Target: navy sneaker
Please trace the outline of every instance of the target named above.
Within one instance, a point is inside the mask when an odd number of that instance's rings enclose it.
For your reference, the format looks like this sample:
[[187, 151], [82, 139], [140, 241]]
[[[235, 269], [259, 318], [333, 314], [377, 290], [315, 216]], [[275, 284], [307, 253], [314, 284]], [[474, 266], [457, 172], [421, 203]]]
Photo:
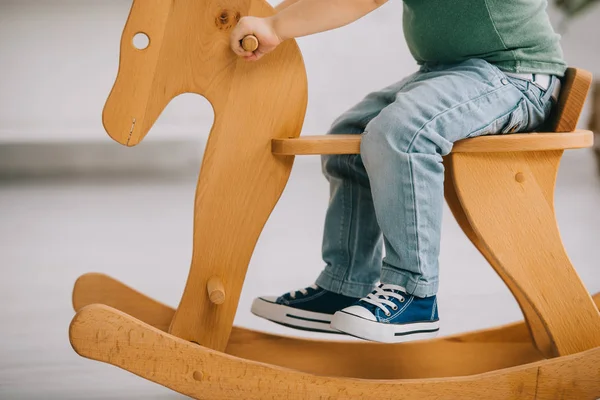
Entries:
[[421, 298], [406, 294], [405, 289], [399, 286], [387, 284], [381, 284], [373, 292], [354, 305], [335, 313], [331, 323], [331, 327], [347, 334], [364, 339], [378, 342], [391, 343], [397, 343], [412, 340], [427, 339], [436, 337], [439, 330], [439, 322], [436, 296], [425, 298]]
[[254, 300], [251, 310], [253, 314], [279, 324], [293, 328], [302, 330], [340, 334], [341, 332], [330, 327], [331, 318], [336, 312], [356, 303], [359, 299], [331, 292], [314, 285], [307, 288], [291, 292], [279, 297], [260, 297]]

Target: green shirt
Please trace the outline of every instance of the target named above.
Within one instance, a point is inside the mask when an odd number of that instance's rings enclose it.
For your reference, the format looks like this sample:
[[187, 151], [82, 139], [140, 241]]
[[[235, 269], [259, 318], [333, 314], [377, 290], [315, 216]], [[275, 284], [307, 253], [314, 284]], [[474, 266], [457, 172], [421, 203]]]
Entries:
[[404, 0], [403, 24], [405, 37], [410, 51], [419, 64], [428, 63], [453, 63], [472, 58], [481, 58], [495, 65], [504, 71], [520, 73], [544, 73], [563, 76], [566, 68], [559, 40], [561, 36], [554, 32], [546, 12], [547, 0]]

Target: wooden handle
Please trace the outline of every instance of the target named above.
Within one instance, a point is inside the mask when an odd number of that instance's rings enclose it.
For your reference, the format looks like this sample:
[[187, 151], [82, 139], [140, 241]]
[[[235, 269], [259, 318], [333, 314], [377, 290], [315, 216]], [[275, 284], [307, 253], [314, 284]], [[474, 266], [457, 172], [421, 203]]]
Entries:
[[221, 280], [217, 277], [212, 277], [207, 284], [207, 289], [209, 298], [213, 304], [219, 305], [225, 303], [225, 293], [224, 286]]
[[242, 48], [246, 51], [253, 52], [258, 49], [259, 44], [258, 39], [253, 35], [246, 35], [242, 40]]

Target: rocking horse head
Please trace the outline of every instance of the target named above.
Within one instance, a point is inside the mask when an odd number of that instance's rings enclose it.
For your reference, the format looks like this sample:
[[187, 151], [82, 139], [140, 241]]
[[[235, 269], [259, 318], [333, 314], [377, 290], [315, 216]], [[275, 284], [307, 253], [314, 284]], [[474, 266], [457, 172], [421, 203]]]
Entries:
[[[122, 37], [120, 66], [117, 78], [104, 110], [103, 121], [105, 129], [112, 138], [123, 145], [133, 146], [142, 141], [168, 103], [179, 94], [191, 92], [203, 95], [212, 105], [215, 112], [215, 128], [225, 118], [229, 118], [227, 128], [230, 132], [237, 124], [247, 128], [259, 119], [267, 126], [270, 136], [298, 136], [304, 115], [306, 102], [306, 76], [300, 52], [293, 41], [286, 43], [266, 60], [256, 63], [250, 63], [238, 58], [229, 48], [229, 34], [241, 17], [246, 15], [269, 16], [274, 10], [263, 0], [134, 0], [130, 15]], [[135, 36], [146, 35], [148, 44], [140, 47], [134, 44]], [[280, 122], [265, 122], [272, 117]]]
[[[122, 38], [120, 67], [117, 79], [104, 110], [103, 121], [106, 130], [113, 139], [126, 146], [134, 146], [144, 138], [170, 100], [182, 93], [191, 92], [203, 95], [211, 104], [215, 114], [214, 123], [204, 152], [195, 203], [193, 255], [188, 285], [170, 328], [171, 333], [194, 342], [208, 344], [213, 348], [225, 348], [241, 290], [242, 280], [223, 277], [223, 265], [231, 276], [244, 276], [258, 238], [269, 216], [282, 193], [291, 172], [293, 157], [272, 155], [272, 139], [300, 136], [307, 103], [307, 86], [305, 69], [299, 49], [294, 41], [288, 41], [257, 62], [249, 62], [237, 57], [229, 47], [230, 32], [242, 15], [269, 16], [274, 10], [263, 0], [135, 0]], [[216, 276], [222, 282], [228, 300], [217, 309], [207, 298], [194, 296], [206, 289], [205, 283]], [[149, 38], [149, 44], [143, 48], [134, 47], [133, 38], [141, 32]]]

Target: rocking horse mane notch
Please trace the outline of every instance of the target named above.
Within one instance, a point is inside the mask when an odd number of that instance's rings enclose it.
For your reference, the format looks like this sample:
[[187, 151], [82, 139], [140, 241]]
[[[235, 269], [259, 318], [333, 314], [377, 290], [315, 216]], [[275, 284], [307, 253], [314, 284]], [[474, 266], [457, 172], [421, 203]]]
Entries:
[[[157, 109], [156, 98], [150, 98], [150, 94], [154, 89], [155, 81], [154, 76], [159, 64], [162, 46], [170, 15], [173, 0], [134, 0], [128, 19], [123, 31], [120, 47], [119, 67], [117, 77], [104, 109], [102, 121], [105, 129], [109, 136], [119, 143], [128, 146], [133, 146], [139, 143], [150, 129], [170, 99], [162, 106]], [[144, 49], [137, 49], [134, 45], [133, 41], [136, 34], [145, 34], [149, 40], [148, 46]], [[137, 11], [145, 7], [152, 7], [155, 11], [152, 15]]]

